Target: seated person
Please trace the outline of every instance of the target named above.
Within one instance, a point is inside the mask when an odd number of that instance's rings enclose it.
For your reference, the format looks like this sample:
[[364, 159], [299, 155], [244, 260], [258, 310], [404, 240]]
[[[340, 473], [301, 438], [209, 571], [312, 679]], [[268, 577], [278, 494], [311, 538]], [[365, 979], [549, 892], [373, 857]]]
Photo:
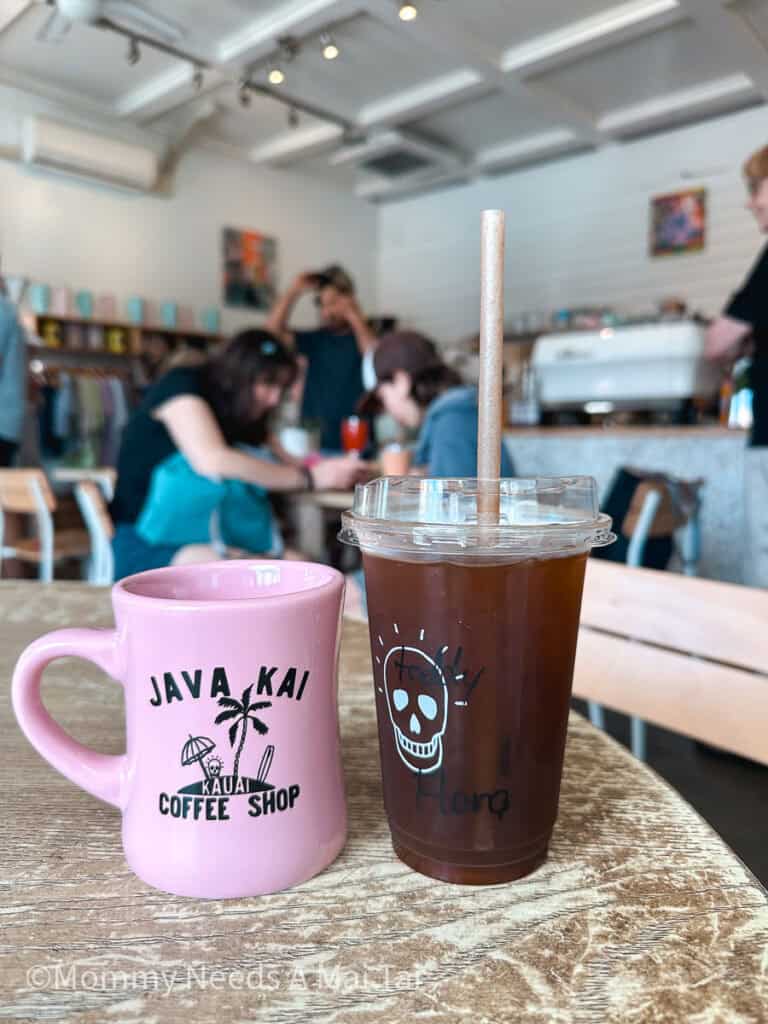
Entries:
[[[377, 385], [360, 404], [363, 414], [372, 414], [383, 409], [401, 426], [419, 431], [413, 465], [424, 475], [435, 477], [475, 477], [477, 473], [478, 401], [476, 388], [464, 386], [458, 373], [442, 361], [433, 342], [418, 333], [403, 331], [383, 336], [373, 356]], [[514, 476], [512, 460], [502, 443], [501, 460], [501, 476]]]
[[[152, 493], [154, 472], [176, 473], [186, 486], [196, 477], [217, 481], [239, 481], [269, 491], [285, 492], [312, 489], [349, 489], [362, 471], [354, 455], [321, 460], [309, 468], [283, 451], [268, 431], [270, 415], [294, 380], [297, 370], [295, 358], [275, 337], [263, 330], [242, 331], [201, 366], [175, 368], [153, 384], [125, 427], [118, 459], [118, 477], [111, 513], [116, 528], [113, 543], [116, 579], [148, 569], [192, 561], [206, 561], [221, 555], [208, 543], [192, 545], [168, 535], [158, 543], [142, 513], [158, 511], [144, 508]], [[164, 502], [164, 532], [173, 534], [176, 521], [180, 538], [189, 536], [189, 511], [180, 493], [178, 503]], [[270, 460], [250, 454], [243, 447], [255, 448], [268, 444], [274, 456]], [[273, 533], [268, 524], [261, 524], [269, 542], [261, 554], [270, 551]], [[204, 531], [201, 541], [207, 540], [208, 521], [198, 528]], [[260, 507], [269, 515], [266, 501]]]
[[[414, 473], [430, 477], [458, 477], [471, 478], [477, 476], [478, 400], [476, 388], [464, 386], [458, 373], [442, 361], [433, 342], [418, 333], [404, 331], [382, 336], [374, 355], [377, 386], [362, 401], [360, 410], [363, 415], [372, 415], [383, 409], [401, 426], [418, 432], [414, 460]], [[346, 614], [359, 617], [365, 615], [365, 591], [362, 570], [348, 576], [345, 603]], [[502, 442], [501, 459], [501, 476], [506, 477], [515, 475], [511, 458]]]

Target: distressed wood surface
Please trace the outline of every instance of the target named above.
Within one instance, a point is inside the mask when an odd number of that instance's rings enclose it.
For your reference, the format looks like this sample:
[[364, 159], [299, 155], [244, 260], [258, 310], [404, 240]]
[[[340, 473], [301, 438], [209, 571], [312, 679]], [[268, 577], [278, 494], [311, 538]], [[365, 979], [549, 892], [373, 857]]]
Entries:
[[[390, 848], [381, 800], [367, 637], [363, 626], [346, 624], [341, 669], [342, 729], [350, 808], [350, 837], [344, 853], [326, 872], [292, 891], [257, 899], [209, 902], [173, 897], [150, 889], [131, 875], [122, 858], [118, 814], [61, 778], [36, 755], [14, 724], [7, 694], [13, 662], [25, 644], [42, 632], [65, 625], [107, 625], [112, 622], [107, 593], [84, 585], [0, 584], [2, 683], [0, 785], [0, 1020], [130, 1024], [154, 1021], [298, 1024], [309, 1022], [530, 1022], [750, 1024], [768, 1019], [768, 896], [737, 858], [675, 792], [577, 715], [571, 719], [559, 818], [548, 863], [521, 883], [485, 888], [448, 886], [415, 874], [396, 860]], [[121, 690], [83, 662], [68, 661], [47, 670], [45, 701], [62, 724], [80, 739], [112, 754], [122, 750]]]

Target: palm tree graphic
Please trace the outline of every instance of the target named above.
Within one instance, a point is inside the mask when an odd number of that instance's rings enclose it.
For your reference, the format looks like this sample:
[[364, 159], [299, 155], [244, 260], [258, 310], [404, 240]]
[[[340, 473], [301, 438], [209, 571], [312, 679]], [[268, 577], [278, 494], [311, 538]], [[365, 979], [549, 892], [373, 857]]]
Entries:
[[244, 690], [240, 702], [231, 697], [220, 697], [218, 701], [219, 705], [225, 708], [215, 719], [215, 724], [220, 724], [225, 721], [235, 719], [229, 729], [229, 736], [230, 746], [234, 746], [240, 729], [240, 738], [234, 761], [233, 776], [239, 777], [239, 762], [248, 729], [249, 720], [258, 733], [265, 735], [268, 731], [268, 727], [252, 712], [271, 707], [271, 701], [266, 701], [251, 703], [250, 699], [252, 688], [252, 684]]

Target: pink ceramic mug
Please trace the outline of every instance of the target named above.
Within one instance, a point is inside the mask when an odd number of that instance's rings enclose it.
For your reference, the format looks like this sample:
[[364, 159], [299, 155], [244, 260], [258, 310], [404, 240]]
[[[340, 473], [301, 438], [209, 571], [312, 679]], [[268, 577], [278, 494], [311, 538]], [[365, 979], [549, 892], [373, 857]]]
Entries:
[[[120, 581], [112, 590], [116, 630], [68, 629], [50, 633], [33, 642], [22, 654], [13, 676], [13, 705], [21, 728], [40, 754], [71, 781], [123, 811], [123, 847], [130, 868], [149, 885], [180, 895], [214, 898], [251, 896], [280, 890], [312, 877], [335, 859], [346, 839], [346, 811], [337, 715], [337, 666], [344, 578], [332, 568], [301, 562], [233, 561], [150, 571]], [[125, 755], [105, 756], [76, 742], [46, 713], [40, 698], [41, 673], [49, 661], [73, 655], [92, 661], [124, 685], [127, 739]]]

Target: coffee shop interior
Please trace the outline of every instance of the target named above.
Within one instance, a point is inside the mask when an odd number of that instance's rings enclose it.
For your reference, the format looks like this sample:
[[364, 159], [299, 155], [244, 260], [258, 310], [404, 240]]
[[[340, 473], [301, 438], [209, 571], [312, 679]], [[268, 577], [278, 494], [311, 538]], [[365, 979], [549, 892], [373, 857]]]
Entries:
[[[505, 211], [501, 477], [592, 477], [617, 540], [591, 551], [570, 707], [659, 774], [764, 885], [768, 885], [768, 654], [763, 623], [768, 601], [768, 251], [768, 0], [262, 0], [0, 0], [0, 550], [8, 625], [33, 593], [77, 601], [137, 572], [244, 558], [322, 563], [345, 575], [345, 621], [367, 622], [371, 598], [359, 549], [338, 537], [356, 488], [380, 477], [477, 478], [478, 385], [481, 375], [481, 210]], [[6, 630], [8, 672], [24, 646]]]

